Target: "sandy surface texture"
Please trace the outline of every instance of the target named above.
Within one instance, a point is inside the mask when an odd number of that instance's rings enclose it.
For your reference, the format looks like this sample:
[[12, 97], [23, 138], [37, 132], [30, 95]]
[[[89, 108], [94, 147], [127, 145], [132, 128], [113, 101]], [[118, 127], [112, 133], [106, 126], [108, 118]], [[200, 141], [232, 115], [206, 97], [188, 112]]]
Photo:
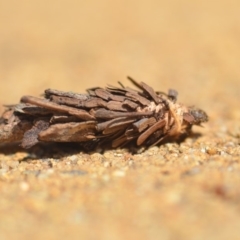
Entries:
[[210, 120], [203, 128], [194, 127], [195, 134], [180, 144], [171, 143], [132, 154], [128, 149], [107, 150], [103, 153], [95, 152], [86, 153], [71, 145], [40, 145], [26, 151], [16, 146], [0, 146], [0, 239], [102, 239], [106, 240], [135, 239], [197, 239], [223, 240], [228, 239], [240, 239], [240, 71], [240, 34], [239, 1], [174, 0], [166, 1], [159, 0], [119, 1], [101, 0], [77, 1], [73, 0], [65, 1], [46, 0], [28, 1], [9, 0], [0, 2], [0, 111], [4, 109], [1, 105], [17, 103], [22, 95], [40, 95], [47, 87], [68, 91], [84, 92], [86, 88], [115, 84], [119, 81], [128, 86], [126, 76], [130, 75], [139, 81], [143, 81], [157, 89], [163, 91], [173, 88], [179, 91], [179, 101], [189, 105], [195, 105], [203, 109], [208, 113]]

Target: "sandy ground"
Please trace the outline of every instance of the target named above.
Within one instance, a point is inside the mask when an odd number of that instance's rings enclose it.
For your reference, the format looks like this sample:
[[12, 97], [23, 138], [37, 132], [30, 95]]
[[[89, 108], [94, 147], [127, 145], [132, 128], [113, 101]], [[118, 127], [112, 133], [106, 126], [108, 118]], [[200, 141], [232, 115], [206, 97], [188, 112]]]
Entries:
[[240, 112], [239, 108], [240, 94], [240, 34], [239, 1], [173, 0], [167, 1], [155, 0], [123, 1], [98, 0], [80, 1], [56, 1], [52, 0], [30, 1], [0, 1], [0, 105], [17, 103], [24, 94], [39, 95], [47, 88], [52, 88], [82, 92], [87, 88], [95, 86], [104, 86], [108, 83], [115, 84], [120, 80], [127, 85], [126, 75], [129, 75], [140, 81], [144, 81], [156, 89], [166, 91], [169, 87], [179, 90], [179, 101], [202, 108], [209, 114], [210, 120], [203, 128], [194, 128], [195, 135], [179, 145], [173, 143], [151, 148], [146, 151], [132, 154], [126, 149], [110, 150], [102, 154], [96, 152], [84, 153], [71, 146], [60, 147], [55, 145], [39, 146], [27, 152], [12, 146], [0, 148], [0, 239], [117, 239], [240, 239]]

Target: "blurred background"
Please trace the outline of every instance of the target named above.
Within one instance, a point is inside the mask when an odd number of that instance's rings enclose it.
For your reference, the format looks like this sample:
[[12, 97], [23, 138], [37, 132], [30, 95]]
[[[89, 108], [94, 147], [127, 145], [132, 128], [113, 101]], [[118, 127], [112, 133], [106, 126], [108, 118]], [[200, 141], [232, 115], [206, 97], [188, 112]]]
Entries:
[[[196, 105], [206, 110], [211, 120], [200, 131], [204, 131], [203, 137], [212, 144], [227, 141], [227, 125], [237, 124], [239, 130], [240, 114], [239, 108], [240, 96], [240, 1], [236, 0], [209, 1], [205, 0], [106, 0], [33, 0], [0, 0], [0, 111], [3, 104], [17, 103], [21, 96], [29, 94], [39, 96], [47, 87], [67, 91], [84, 92], [86, 88], [116, 84], [118, 80], [127, 85], [127, 74], [137, 80], [146, 82], [157, 90], [166, 91], [170, 88], [178, 90], [180, 101], [190, 105]], [[237, 234], [236, 227], [239, 223], [239, 174], [235, 172], [235, 178], [231, 178], [233, 172], [224, 169], [229, 165], [228, 159], [222, 166], [219, 159], [209, 156], [209, 175], [196, 174], [197, 183], [200, 175], [204, 186], [214, 179], [211, 169], [215, 169], [220, 183], [227, 177], [230, 181], [227, 189], [236, 189], [234, 200], [225, 201], [224, 188], [216, 191], [221, 198], [206, 198], [200, 185], [185, 181], [181, 176], [174, 178], [174, 174], [179, 168], [177, 161], [175, 170], [171, 165], [165, 175], [172, 177], [184, 196], [192, 195], [184, 202], [185, 206], [182, 211], [178, 206], [177, 194], [171, 192], [173, 183], [166, 185], [165, 189], [170, 192], [169, 199], [177, 205], [164, 203], [165, 192], [158, 191], [161, 187], [162, 182], [155, 184], [155, 177], [161, 174], [152, 162], [152, 172], [143, 167], [133, 171], [121, 180], [104, 184], [97, 178], [86, 177], [86, 183], [77, 185], [74, 178], [70, 188], [68, 181], [53, 177], [45, 182], [30, 176], [27, 180], [32, 188], [36, 185], [36, 196], [42, 197], [43, 201], [35, 201], [35, 195], [22, 184], [23, 194], [19, 189], [18, 172], [0, 176], [1, 203], [0, 207], [2, 219], [1, 229], [7, 228], [7, 232], [17, 235], [23, 224], [26, 237], [30, 229], [33, 238], [44, 236], [44, 231], [48, 231], [52, 234], [65, 231], [58, 226], [66, 226], [66, 237], [72, 231], [79, 240], [79, 225], [67, 224], [64, 217], [68, 216], [68, 208], [77, 212], [79, 206], [88, 206], [89, 211], [87, 216], [73, 215], [74, 221], [87, 221], [82, 230], [88, 236], [94, 236], [96, 232], [89, 230], [93, 226], [97, 228], [97, 233], [110, 233], [108, 240], [118, 239], [127, 232], [132, 233], [132, 227], [138, 226], [136, 233], [150, 239], [157, 239], [155, 233], [159, 234], [159, 223], [155, 221], [161, 219], [163, 224], [170, 227], [163, 228], [162, 233], [168, 240], [171, 232], [181, 239], [189, 235], [190, 228], [207, 230], [205, 235], [196, 234], [194, 239], [207, 239], [200, 237], [218, 234], [218, 239], [226, 239], [229, 233]], [[41, 169], [41, 164], [48, 164], [42, 160], [32, 161], [30, 155], [30, 160], [25, 159], [26, 170], [32, 164], [37, 170]], [[111, 214], [104, 209], [112, 195], [113, 211], [123, 209], [123, 213]], [[49, 199], [40, 193], [51, 193], [51, 189], [58, 193], [49, 206]], [[3, 160], [8, 157], [15, 160], [20, 153], [7, 156], [0, 155]], [[89, 165], [89, 172], [104, 166]], [[142, 227], [148, 230], [152, 225], [147, 236], [141, 234]], [[142, 185], [147, 187], [142, 196], [136, 189], [141, 189]], [[225, 235], [217, 230], [227, 225]], [[140, 199], [141, 203], [137, 208], [136, 199]], [[94, 192], [87, 191], [93, 185]], [[195, 155], [190, 148], [189, 156]], [[235, 148], [235, 157], [240, 158]], [[127, 162], [120, 158], [121, 164]], [[85, 160], [91, 165], [95, 162]], [[65, 164], [61, 159], [58, 164]], [[149, 156], [145, 155], [146, 163]], [[84, 155], [88, 160], [90, 155]], [[63, 215], [58, 212], [63, 209]], [[203, 156], [207, 154], [200, 151]], [[181, 238], [178, 233], [183, 233]]]
[[20, 0], [0, 1], [0, 30], [1, 34], [0, 43], [0, 104], [7, 104], [16, 103], [23, 94], [39, 95], [47, 88], [56, 88], [61, 90], [83, 92], [87, 88], [100, 85], [104, 87], [107, 83], [116, 84], [119, 80], [127, 84], [126, 76], [129, 75], [140, 81], [145, 81], [156, 89], [165, 91], [169, 88], [176, 88], [180, 93], [180, 100], [190, 104], [196, 104], [210, 109], [214, 108], [224, 112], [226, 108], [225, 104], [220, 104], [215, 100], [220, 99], [223, 103], [238, 96], [239, 87], [240, 25], [239, 11], [240, 3], [234, 0], [226, 1], [186, 0], [179, 1], [175, 0], [164, 1], [154, 0], [115, 0], [98, 0], [81, 1], [71, 0], [65, 1], [47, 0]]

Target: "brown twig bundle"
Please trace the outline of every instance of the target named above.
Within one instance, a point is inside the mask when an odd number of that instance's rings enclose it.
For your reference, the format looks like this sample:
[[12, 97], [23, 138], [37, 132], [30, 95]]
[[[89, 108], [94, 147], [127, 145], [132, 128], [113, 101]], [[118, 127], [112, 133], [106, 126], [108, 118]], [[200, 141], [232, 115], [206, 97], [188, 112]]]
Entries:
[[113, 148], [121, 147], [129, 143], [134, 143], [138, 146], [149, 146], [159, 144], [167, 139], [172, 140], [176, 140], [180, 137], [189, 133], [193, 125], [198, 125], [208, 120], [206, 113], [199, 109], [192, 107], [188, 107], [176, 102], [178, 93], [174, 90], [169, 90], [168, 94], [161, 92], [156, 92], [149, 86], [143, 82], [139, 83], [129, 77], [127, 78], [140, 90], [136, 90], [122, 85], [119, 87], [109, 86], [105, 88], [98, 87], [87, 90], [87, 94], [80, 94], [49, 89], [45, 91], [45, 98], [38, 98], [31, 96], [25, 96], [21, 98], [21, 102], [17, 105], [9, 106], [0, 119], [0, 142], [14, 142], [21, 141], [22, 148], [29, 148], [41, 141], [48, 142], [79, 142], [84, 146], [88, 148], [93, 149], [98, 146], [109, 146]]

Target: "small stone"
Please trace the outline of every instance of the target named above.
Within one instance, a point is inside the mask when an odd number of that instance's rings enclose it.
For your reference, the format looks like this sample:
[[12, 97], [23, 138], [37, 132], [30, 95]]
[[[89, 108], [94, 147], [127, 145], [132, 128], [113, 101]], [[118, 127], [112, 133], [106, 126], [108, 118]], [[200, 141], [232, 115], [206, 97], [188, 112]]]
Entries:
[[8, 171], [5, 169], [0, 169], [0, 176], [5, 175]]
[[113, 176], [119, 177], [123, 177], [127, 174], [123, 171], [121, 170], [116, 170], [113, 172]]
[[135, 163], [134, 162], [133, 160], [129, 160], [128, 163], [129, 166], [131, 166]]
[[81, 176], [87, 174], [87, 172], [86, 171], [78, 170], [68, 170], [70, 171], [65, 170], [67, 171], [63, 171], [60, 173], [67, 175], [71, 176], [69, 175], [74, 176]]
[[76, 161], [78, 159], [77, 155], [73, 155], [67, 158], [72, 161]]
[[218, 153], [217, 149], [213, 147], [207, 147], [206, 149], [206, 153], [208, 153], [210, 155], [214, 155]]
[[120, 157], [124, 154], [120, 153], [114, 153], [114, 156], [116, 157]]
[[91, 160], [94, 161], [98, 161], [102, 162], [103, 160], [103, 155], [99, 153], [95, 153], [91, 155]]
[[9, 171], [9, 166], [6, 161], [2, 161], [1, 164], [1, 169], [6, 170], [4, 171]]
[[20, 182], [19, 186], [22, 191], [28, 191], [30, 187], [28, 183], [24, 181], [25, 182]]
[[107, 150], [104, 154], [104, 157], [107, 159], [109, 159], [113, 157], [113, 156], [112, 152], [108, 151]]
[[110, 162], [105, 162], [104, 161], [103, 166], [106, 168], [110, 167], [111, 163], [110, 165]]
[[206, 148], [201, 148], [201, 150], [199, 150], [203, 153], [206, 153]]
[[13, 161], [8, 161], [8, 163], [9, 167], [14, 169], [15, 168], [19, 165], [19, 161], [15, 161], [17, 160]]

